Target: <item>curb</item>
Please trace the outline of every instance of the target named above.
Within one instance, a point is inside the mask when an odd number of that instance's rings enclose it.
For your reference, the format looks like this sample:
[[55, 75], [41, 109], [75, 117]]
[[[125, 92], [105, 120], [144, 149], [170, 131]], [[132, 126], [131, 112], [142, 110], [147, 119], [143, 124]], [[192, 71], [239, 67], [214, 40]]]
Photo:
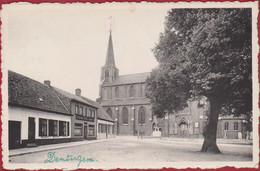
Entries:
[[[112, 138], [108, 139], [103, 139], [91, 141], [87, 141], [84, 143], [83, 143], [84, 141], [78, 141], [74, 144], [68, 144], [70, 143], [72, 142], [68, 142], [68, 143], [67, 145], [65, 142], [66, 146], [56, 147], [51, 147], [47, 149], [35, 149], [35, 151], [21, 152], [22, 153], [13, 154], [9, 155], [9, 157], [20, 156], [22, 155], [34, 153], [46, 151], [57, 149], [59, 149], [71, 147], [84, 145], [89, 144], [102, 142], [107, 141], [114, 139], [115, 138]], [[83, 142], [81, 143], [76, 143], [78, 142]], [[38, 148], [36, 147], [35, 147], [33, 148]], [[53, 143], [52, 145], [54, 145]]]

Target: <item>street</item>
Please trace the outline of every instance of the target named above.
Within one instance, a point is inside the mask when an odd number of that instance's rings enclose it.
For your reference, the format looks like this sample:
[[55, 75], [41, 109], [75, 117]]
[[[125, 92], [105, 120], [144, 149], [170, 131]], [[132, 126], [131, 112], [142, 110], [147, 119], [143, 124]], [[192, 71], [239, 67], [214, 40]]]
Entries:
[[180, 141], [169, 141], [158, 139], [138, 139], [135, 137], [118, 137], [111, 140], [87, 144], [71, 147], [33, 153], [14, 156], [10, 157], [9, 159], [11, 163], [43, 163], [47, 158], [48, 152], [55, 152], [55, 156], [60, 158], [61, 157], [65, 158], [69, 155], [76, 157], [80, 155], [94, 160], [100, 162], [160, 162], [173, 162], [194, 161], [198, 162], [207, 161], [252, 161], [252, 145], [224, 144], [217, 144], [222, 153], [217, 155], [213, 154], [203, 153], [199, 152], [202, 146], [201, 141], [186, 140]]

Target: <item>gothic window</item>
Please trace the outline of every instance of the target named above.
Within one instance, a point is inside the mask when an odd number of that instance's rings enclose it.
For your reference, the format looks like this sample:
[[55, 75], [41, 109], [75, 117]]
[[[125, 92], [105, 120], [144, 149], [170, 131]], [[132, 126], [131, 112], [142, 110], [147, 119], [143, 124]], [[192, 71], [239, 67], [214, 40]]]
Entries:
[[105, 72], [105, 77], [109, 77], [109, 71], [107, 69]]
[[119, 98], [119, 87], [116, 87], [115, 90], [115, 98]]
[[126, 107], [124, 107], [122, 111], [122, 118], [123, 124], [128, 124], [128, 111]]
[[135, 90], [133, 85], [130, 86], [129, 95], [130, 97], [134, 97], [135, 95]]
[[111, 108], [108, 108], [106, 112], [107, 112], [107, 113], [112, 119], [112, 112]]
[[238, 130], [238, 122], [235, 122], [234, 125], [234, 130]]
[[139, 108], [138, 115], [138, 123], [141, 124], [145, 124], [145, 109], [143, 106]]
[[224, 130], [229, 130], [229, 123], [227, 122], [225, 122], [224, 126]]
[[117, 71], [115, 71], [114, 74], [115, 78], [117, 75]]

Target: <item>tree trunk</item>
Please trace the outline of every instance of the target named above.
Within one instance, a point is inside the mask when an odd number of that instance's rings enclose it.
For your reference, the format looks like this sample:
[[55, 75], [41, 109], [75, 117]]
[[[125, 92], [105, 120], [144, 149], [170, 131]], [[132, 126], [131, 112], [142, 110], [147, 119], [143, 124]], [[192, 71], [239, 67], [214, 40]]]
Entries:
[[218, 98], [214, 97], [216, 98], [212, 98], [214, 99], [209, 98], [210, 106], [210, 112], [208, 124], [206, 127], [206, 133], [204, 137], [204, 142], [202, 147], [201, 152], [207, 152], [214, 153], [216, 154], [221, 153], [218, 147], [217, 146], [216, 142], [217, 126], [219, 114], [221, 110], [222, 104], [218, 99]]

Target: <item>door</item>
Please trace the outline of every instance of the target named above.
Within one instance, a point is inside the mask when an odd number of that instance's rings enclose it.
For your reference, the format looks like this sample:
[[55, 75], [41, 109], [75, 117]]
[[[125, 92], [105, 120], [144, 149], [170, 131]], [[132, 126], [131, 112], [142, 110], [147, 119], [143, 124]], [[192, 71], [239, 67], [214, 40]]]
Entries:
[[9, 129], [8, 127], [9, 139], [9, 149], [13, 149], [18, 148], [20, 147], [21, 135], [21, 122], [17, 121], [9, 121], [8, 125]]
[[35, 143], [35, 118], [29, 117], [28, 120], [28, 143]]
[[84, 139], [87, 139], [87, 136], [88, 128], [85, 124], [84, 129]]
[[185, 138], [189, 137], [188, 124], [186, 123], [181, 123], [179, 126], [180, 133], [179, 131], [180, 138], [181, 137]]

